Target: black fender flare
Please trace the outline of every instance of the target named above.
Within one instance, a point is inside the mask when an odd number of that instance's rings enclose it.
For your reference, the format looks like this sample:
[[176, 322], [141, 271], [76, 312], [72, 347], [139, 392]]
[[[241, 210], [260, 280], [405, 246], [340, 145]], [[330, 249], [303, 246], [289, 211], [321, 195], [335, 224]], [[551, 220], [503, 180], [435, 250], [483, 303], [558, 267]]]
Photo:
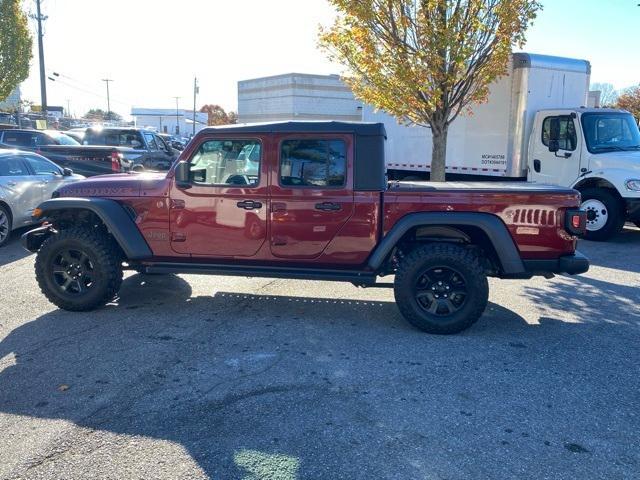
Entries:
[[153, 253], [144, 238], [134, 221], [121, 204], [114, 200], [102, 198], [82, 198], [67, 197], [47, 200], [37, 207], [42, 211], [41, 217], [45, 218], [56, 211], [73, 210], [89, 210], [99, 217], [122, 249], [128, 260], [142, 260], [152, 257]]
[[403, 236], [412, 228], [423, 226], [470, 226], [478, 228], [484, 232], [496, 251], [504, 274], [509, 275], [516, 275], [524, 273], [525, 269], [518, 250], [504, 222], [498, 217], [492, 214], [479, 212], [418, 212], [408, 214], [398, 220], [388, 233], [384, 237], [370, 256], [368, 262], [368, 267], [374, 271], [378, 270]]

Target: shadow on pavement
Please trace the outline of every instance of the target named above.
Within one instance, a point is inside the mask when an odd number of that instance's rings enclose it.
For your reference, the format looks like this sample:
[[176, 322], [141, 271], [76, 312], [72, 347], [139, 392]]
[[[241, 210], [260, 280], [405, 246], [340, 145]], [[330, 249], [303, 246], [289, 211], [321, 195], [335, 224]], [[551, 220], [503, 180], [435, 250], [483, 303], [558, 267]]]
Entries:
[[[599, 444], [581, 429], [593, 424], [593, 402], [602, 408], [611, 428], [637, 429], [637, 421], [621, 426], [606, 405], [637, 385], [636, 376], [619, 387], [600, 374], [612, 366], [609, 358], [589, 354], [599, 350], [600, 331], [589, 324], [570, 324], [547, 317], [532, 326], [511, 311], [491, 303], [484, 317], [474, 327], [458, 336], [429, 336], [414, 329], [403, 320], [393, 303], [215, 292], [212, 296], [191, 298], [191, 288], [180, 276], [132, 276], [126, 279], [119, 302], [89, 314], [54, 311], [21, 326], [0, 341], [0, 412], [37, 418], [68, 420], [83, 428], [168, 440], [182, 445], [209, 478], [236, 478], [284, 473], [281, 478], [352, 478], [479, 477], [485, 465], [497, 479], [519, 474], [532, 477], [555, 476], [571, 471], [581, 478], [622, 455], [617, 446]], [[57, 449], [53, 456], [25, 460], [31, 475], [65, 460], [65, 455], [80, 455], [86, 446], [76, 439]], [[573, 292], [575, 308], [585, 308], [590, 324], [606, 324], [606, 319], [595, 315], [595, 290]], [[571, 292], [558, 288], [557, 299], [532, 290], [530, 296], [562, 305]], [[633, 340], [629, 330], [636, 318], [607, 327]], [[586, 452], [599, 448], [597, 458], [575, 453], [566, 445], [578, 445]], [[623, 306], [612, 300], [603, 304], [619, 313]], [[543, 465], [537, 459], [552, 453], [554, 461]], [[590, 289], [607, 287], [590, 280]]]
[[21, 235], [33, 227], [27, 227], [25, 228], [21, 228], [13, 231], [10, 238], [6, 244], [0, 248], [0, 267], [24, 258], [32, 254], [23, 248], [20, 241]]
[[640, 229], [628, 224], [624, 230], [607, 242], [595, 242], [584, 240], [580, 240], [577, 248], [589, 258], [591, 265], [604, 267], [632, 272], [636, 273], [640, 271]]

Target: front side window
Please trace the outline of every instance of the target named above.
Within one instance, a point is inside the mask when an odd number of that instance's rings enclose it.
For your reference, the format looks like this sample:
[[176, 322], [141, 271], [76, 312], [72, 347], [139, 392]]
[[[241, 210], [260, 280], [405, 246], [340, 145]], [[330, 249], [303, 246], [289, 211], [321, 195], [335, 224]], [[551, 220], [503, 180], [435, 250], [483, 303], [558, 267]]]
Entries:
[[582, 125], [588, 150], [592, 153], [600, 153], [609, 151], [624, 150], [635, 150], [640, 149], [640, 133], [632, 115], [625, 113], [586, 113], [582, 115]]
[[[259, 172], [261, 156], [261, 143], [257, 140], [211, 140], [203, 143], [190, 161], [190, 177], [193, 184], [210, 185], [229, 185], [254, 186], [259, 183]], [[246, 151], [256, 152], [247, 158]]]
[[280, 184], [284, 186], [301, 187], [344, 187], [346, 177], [346, 149], [345, 142], [341, 140], [328, 140], [302, 139], [300, 140], [286, 140], [282, 142], [280, 154]]
[[546, 117], [543, 122], [542, 131], [542, 142], [545, 146], [549, 146], [549, 142], [551, 129], [551, 122], [552, 118], [559, 118], [559, 132], [558, 145], [561, 150], [572, 151], [576, 150], [577, 140], [575, 125], [571, 116], [560, 116], [558, 117]]
[[25, 176], [30, 174], [23, 160], [18, 156], [12, 156], [0, 156], [0, 177], [9, 176]]
[[61, 174], [60, 168], [51, 162], [43, 158], [31, 156], [26, 157], [28, 162], [34, 171], [36, 175], [49, 174]]
[[148, 134], [146, 133], [144, 134], [149, 150], [154, 151], [158, 150], [158, 146], [157, 145], [153, 134]]

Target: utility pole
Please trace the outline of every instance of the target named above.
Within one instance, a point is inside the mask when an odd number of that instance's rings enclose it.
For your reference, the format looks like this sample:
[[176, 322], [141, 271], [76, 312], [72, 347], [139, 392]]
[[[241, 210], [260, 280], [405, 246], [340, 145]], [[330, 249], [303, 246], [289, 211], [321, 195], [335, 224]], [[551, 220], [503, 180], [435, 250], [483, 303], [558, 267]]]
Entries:
[[106, 83], [107, 101], [107, 114], [106, 116], [108, 120], [111, 118], [110, 103], [109, 83], [113, 81], [112, 79], [107, 78], [101, 80]]
[[178, 102], [181, 97], [177, 96], [175, 96], [176, 104], [176, 124], [175, 133], [177, 136], [180, 132], [179, 131], [179, 111]]
[[196, 96], [198, 92], [199, 94], [199, 89], [196, 76], [195, 78], [194, 76], [194, 81], [193, 102], [193, 116], [192, 135], [195, 136], [196, 126]]
[[47, 103], [46, 86], [45, 69], [43, 45], [43, 37], [42, 22], [49, 17], [41, 15], [41, 0], [36, 0], [37, 14], [35, 18], [37, 21], [39, 57], [39, 61], [41, 96], [41, 107], [45, 120], [47, 119]]
[[70, 117], [71, 117], [70, 104], [70, 99], [67, 98], [66, 100], [67, 104], [67, 116]]

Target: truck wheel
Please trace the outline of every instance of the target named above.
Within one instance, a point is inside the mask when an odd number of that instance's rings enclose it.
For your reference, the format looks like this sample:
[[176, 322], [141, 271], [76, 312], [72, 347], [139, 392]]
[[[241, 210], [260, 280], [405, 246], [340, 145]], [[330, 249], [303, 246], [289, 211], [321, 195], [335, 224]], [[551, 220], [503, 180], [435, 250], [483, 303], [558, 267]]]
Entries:
[[581, 191], [582, 197], [581, 209], [587, 211], [587, 220], [585, 237], [587, 240], [600, 241], [607, 240], [623, 229], [624, 223], [624, 217], [622, 209], [616, 197], [607, 190], [595, 188], [589, 188]]
[[112, 243], [89, 230], [79, 228], [64, 230], [48, 238], [43, 244], [38, 252], [35, 265], [36, 277], [41, 290], [48, 300], [62, 309], [73, 311], [88, 311], [105, 304], [114, 298], [120, 287], [123, 276], [120, 255]]
[[441, 243], [419, 247], [410, 252], [401, 262], [395, 276], [394, 289], [395, 300], [403, 316], [412, 324], [425, 332], [439, 334], [450, 334], [457, 333], [469, 327], [480, 318], [486, 307], [488, 299], [488, 282], [479, 258], [473, 252], [456, 245]]
[[11, 235], [12, 229], [12, 218], [8, 209], [0, 204], [0, 247], [6, 244], [9, 239]]

